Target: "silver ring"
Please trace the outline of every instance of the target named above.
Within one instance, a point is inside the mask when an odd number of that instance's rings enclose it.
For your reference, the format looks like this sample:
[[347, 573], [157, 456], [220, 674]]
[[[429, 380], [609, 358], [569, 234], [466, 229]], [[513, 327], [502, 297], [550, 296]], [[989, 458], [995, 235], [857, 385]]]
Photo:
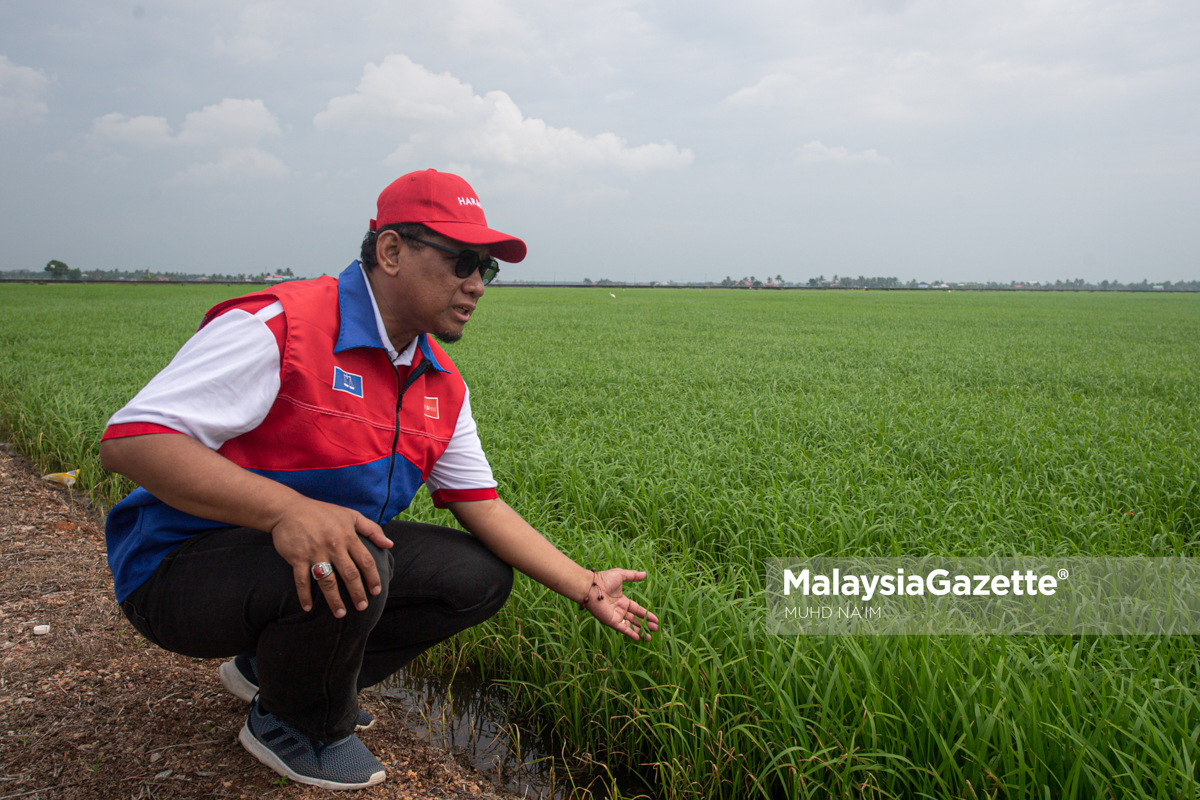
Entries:
[[329, 562], [320, 562], [313, 565], [310, 570], [313, 579], [319, 581], [333, 574], [334, 570], [333, 565]]

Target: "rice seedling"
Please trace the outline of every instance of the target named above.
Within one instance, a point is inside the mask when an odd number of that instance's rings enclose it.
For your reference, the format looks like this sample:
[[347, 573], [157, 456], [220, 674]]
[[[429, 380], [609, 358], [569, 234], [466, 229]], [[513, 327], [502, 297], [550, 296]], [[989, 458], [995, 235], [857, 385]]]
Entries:
[[[764, 634], [762, 598], [766, 558], [802, 555], [1200, 555], [1200, 298], [1184, 295], [748, 292], [623, 290], [617, 293], [504, 287], [489, 291], [452, 355], [470, 384], [480, 433], [506, 500], [580, 563], [644, 567], [651, 578], [630, 591], [661, 616], [665, 629], [649, 643], [623, 642], [533, 582], [520, 580], [505, 613], [426, 658], [469, 661], [500, 681], [584, 754], [641, 771], [661, 797], [1025, 797], [1196, 797], [1200, 722], [1200, 653], [1191, 637], [781, 637]], [[129, 487], [96, 471], [94, 450], [106, 418], [169, 358], [224, 287], [4, 287], [0, 359], [0, 426], [47, 470], [81, 467], [84, 486], [110, 500]], [[420, 495], [409, 516], [445, 523], [450, 519]]]

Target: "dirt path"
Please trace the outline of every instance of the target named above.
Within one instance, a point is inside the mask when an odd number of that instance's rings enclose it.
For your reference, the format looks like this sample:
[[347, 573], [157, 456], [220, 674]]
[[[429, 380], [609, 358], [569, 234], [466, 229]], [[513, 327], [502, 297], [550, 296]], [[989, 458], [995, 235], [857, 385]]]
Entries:
[[[246, 705], [224, 691], [217, 677], [218, 662], [179, 657], [148, 644], [132, 630], [114, 601], [100, 524], [62, 488], [37, 479], [26, 462], [0, 451], [0, 798], [119, 800], [143, 798], [301, 798], [343, 796], [358, 798], [494, 798], [515, 796], [498, 791], [485, 776], [456, 762], [452, 754], [419, 741], [403, 726], [404, 712], [394, 700], [366, 694], [362, 703], [381, 723], [362, 735], [365, 742], [388, 769], [388, 781], [371, 789], [342, 795], [286, 782], [247, 754], [235, 740], [246, 715]], [[35, 635], [37, 625], [50, 625], [49, 634]]]

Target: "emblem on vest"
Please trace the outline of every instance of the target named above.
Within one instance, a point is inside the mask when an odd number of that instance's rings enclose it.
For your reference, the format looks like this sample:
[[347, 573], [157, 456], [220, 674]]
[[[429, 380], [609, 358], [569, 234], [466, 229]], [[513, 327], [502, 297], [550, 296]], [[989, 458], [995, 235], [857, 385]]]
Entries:
[[346, 392], [359, 398], [363, 398], [363, 380], [361, 375], [345, 372], [339, 367], [335, 367], [334, 377], [332, 387], [336, 391]]
[[425, 416], [435, 419], [439, 419], [439, 414], [438, 397], [424, 397], [424, 412]]

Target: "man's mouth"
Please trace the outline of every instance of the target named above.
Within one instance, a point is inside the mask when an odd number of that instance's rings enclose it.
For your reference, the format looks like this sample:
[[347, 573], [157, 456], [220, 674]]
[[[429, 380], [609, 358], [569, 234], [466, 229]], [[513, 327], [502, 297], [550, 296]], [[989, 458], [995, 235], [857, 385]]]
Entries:
[[474, 309], [473, 306], [458, 305], [451, 308], [461, 317], [464, 322], [469, 319]]

